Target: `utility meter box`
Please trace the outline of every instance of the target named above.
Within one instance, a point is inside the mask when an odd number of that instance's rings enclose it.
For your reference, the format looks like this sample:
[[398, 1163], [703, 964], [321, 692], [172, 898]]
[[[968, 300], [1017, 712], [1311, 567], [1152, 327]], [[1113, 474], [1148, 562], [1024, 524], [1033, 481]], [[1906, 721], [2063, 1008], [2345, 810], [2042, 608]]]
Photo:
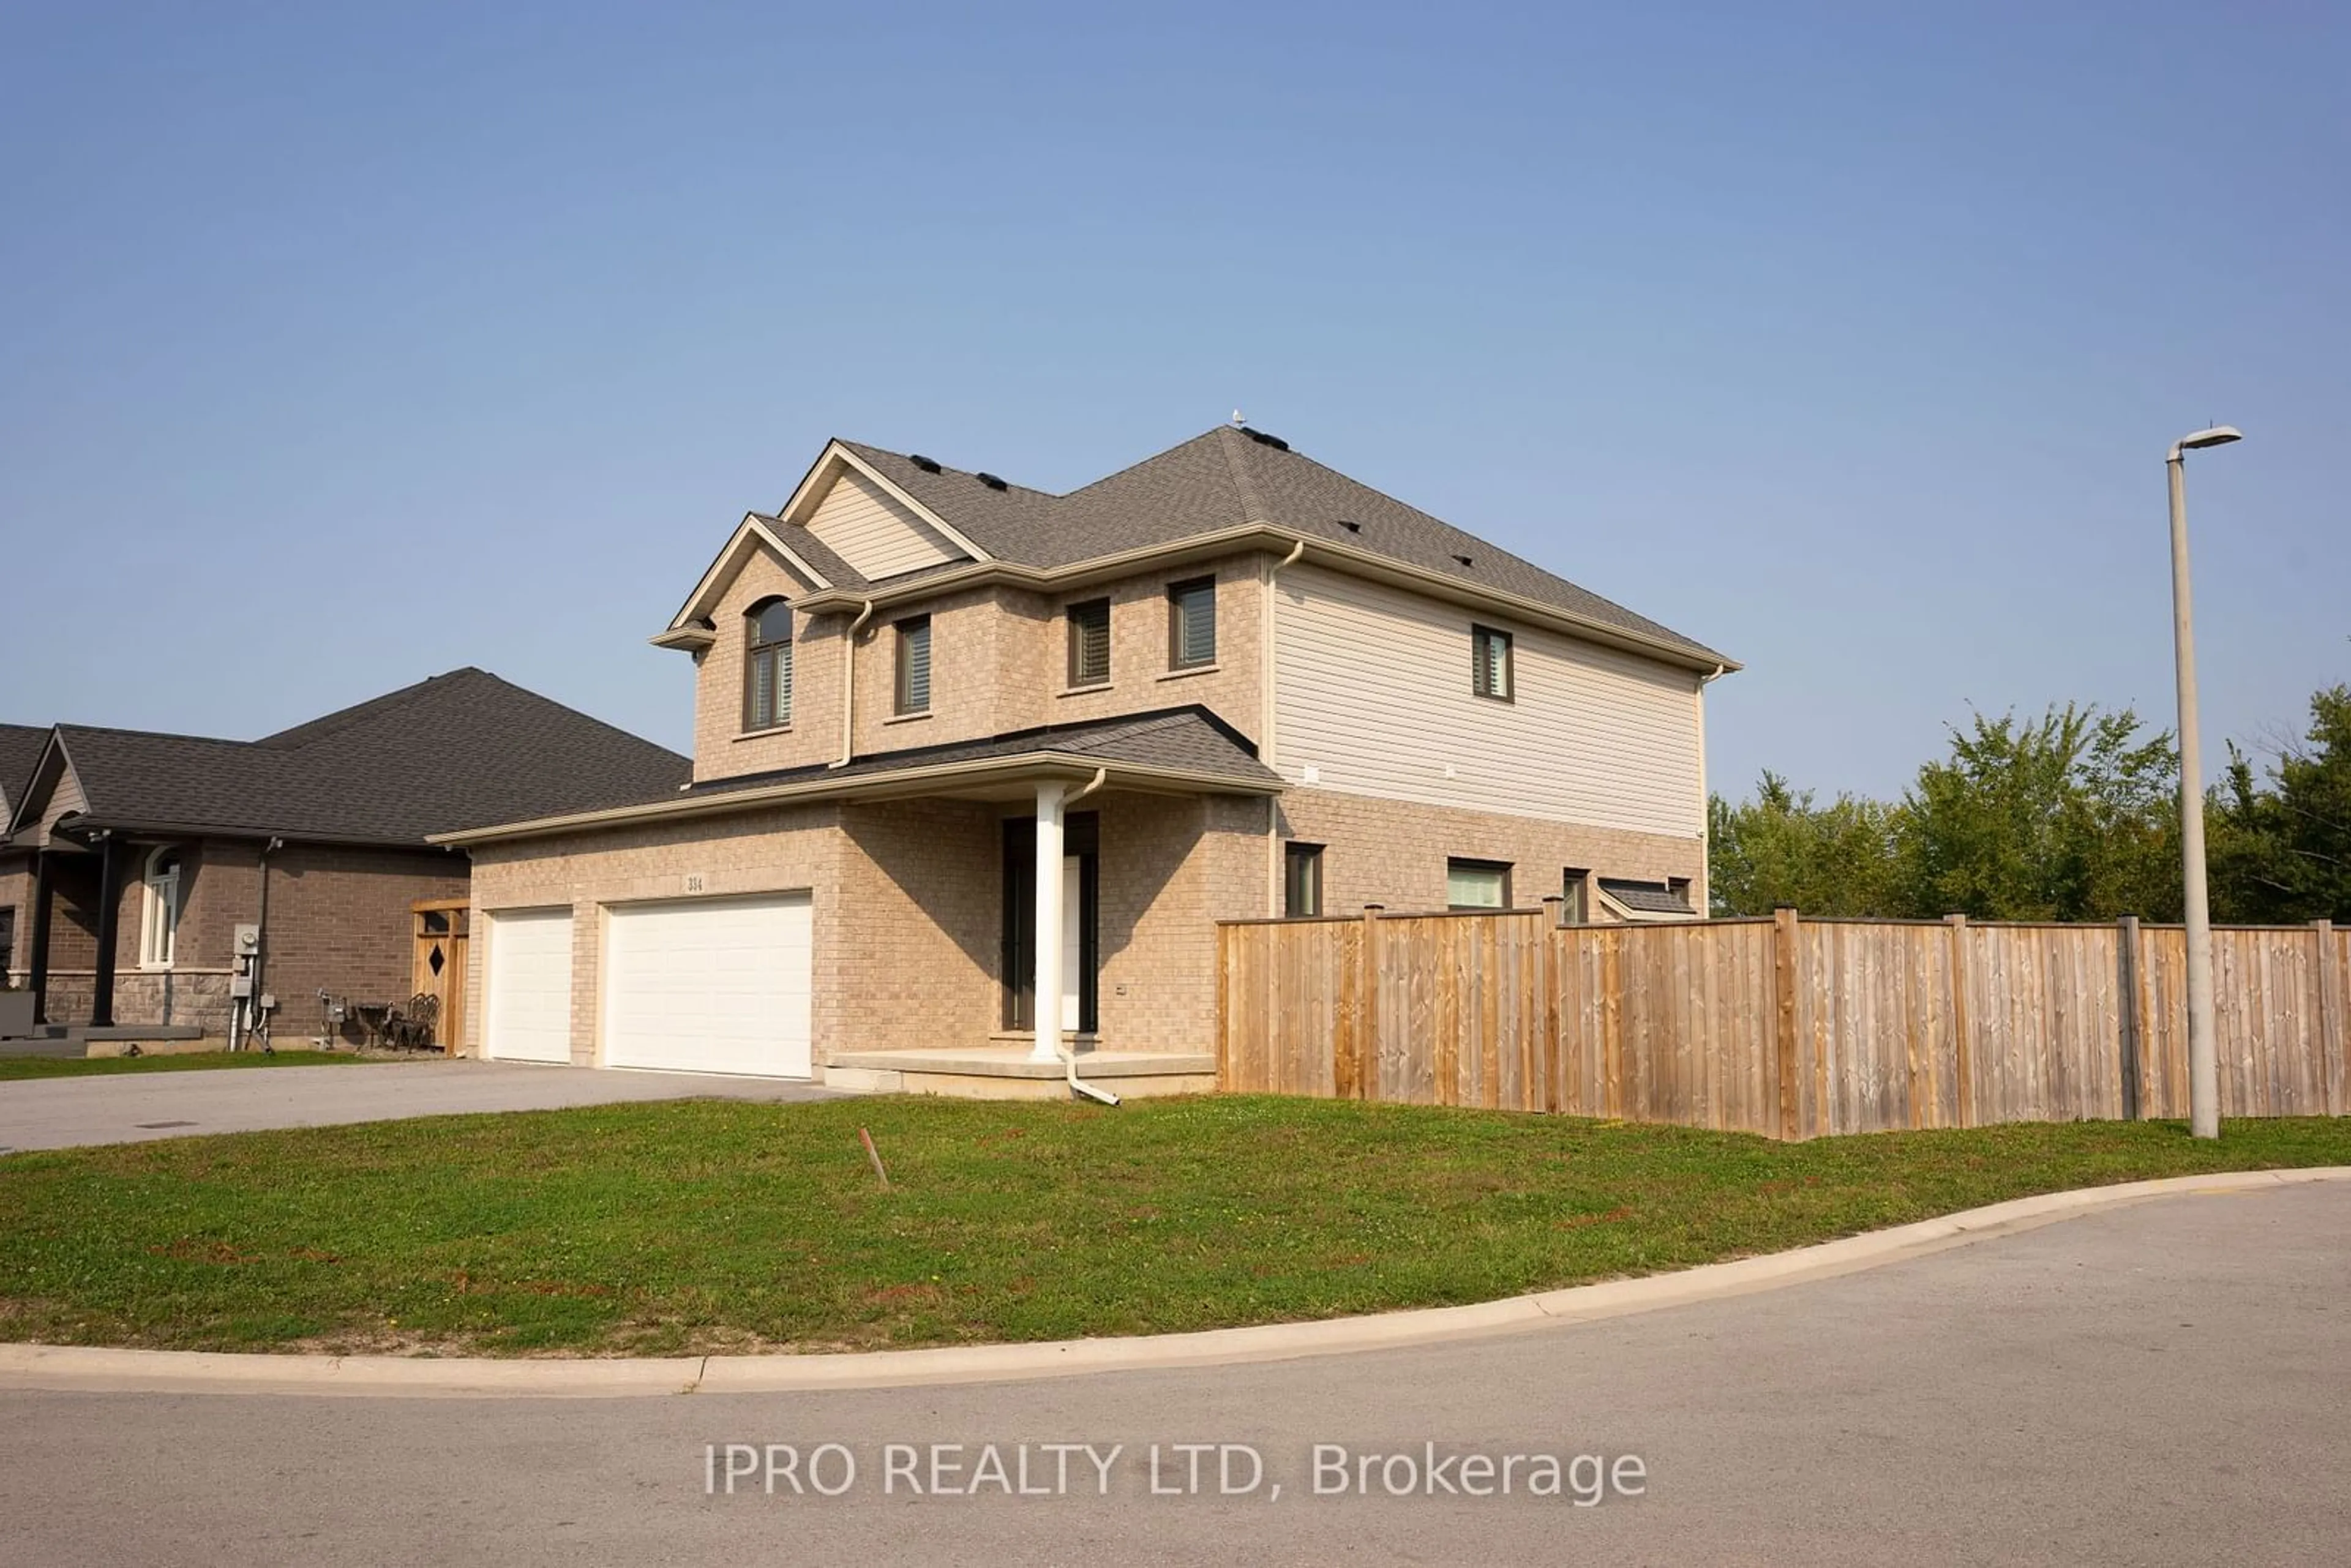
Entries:
[[256, 924], [246, 923], [235, 925], [233, 929], [233, 952], [237, 958], [249, 958], [257, 956], [260, 944], [260, 926]]

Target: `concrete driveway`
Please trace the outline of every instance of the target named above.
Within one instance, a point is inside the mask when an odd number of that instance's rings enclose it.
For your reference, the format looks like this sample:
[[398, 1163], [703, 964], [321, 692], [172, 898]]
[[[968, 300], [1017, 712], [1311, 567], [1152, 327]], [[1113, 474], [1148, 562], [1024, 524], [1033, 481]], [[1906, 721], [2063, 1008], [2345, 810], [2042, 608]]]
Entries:
[[804, 1082], [768, 1079], [600, 1070], [462, 1060], [232, 1070], [197, 1070], [0, 1082], [0, 1153], [279, 1127], [334, 1124], [451, 1113], [539, 1110], [593, 1104], [713, 1096], [767, 1101], [829, 1098], [827, 1092]]
[[[1301, 1362], [992, 1385], [764, 1396], [486, 1400], [0, 1392], [0, 1561], [114, 1567], [211, 1558], [252, 1564], [943, 1563], [1522, 1563], [2053, 1564], [2340, 1563], [2351, 1523], [2351, 1183], [2151, 1200], [1830, 1280], [1628, 1317], [1443, 1346]], [[1363, 1455], [1422, 1457], [1424, 1453], [1637, 1456], [1643, 1490], [1581, 1509], [1563, 1496], [1468, 1496], [1458, 1461], [1440, 1490], [1388, 1495], [1405, 1471]], [[1211, 1449], [1195, 1491], [1184, 1444], [1246, 1445], [1261, 1458], [1261, 1485], [1225, 1498]], [[710, 1488], [727, 1444], [756, 1445], [760, 1469], [731, 1496]], [[1061, 1481], [1049, 1443], [1118, 1447], [1104, 1495], [1083, 1452]], [[858, 1458], [856, 1479], [831, 1498], [804, 1489], [810, 1475], [840, 1485], [840, 1460], [799, 1469], [828, 1442]], [[1316, 1496], [1315, 1445], [1346, 1448], [1345, 1490]], [[789, 1445], [804, 1490], [763, 1490], [768, 1444]], [[891, 1444], [912, 1450], [922, 1494], [887, 1482]], [[977, 1479], [993, 1443], [1006, 1484]]]

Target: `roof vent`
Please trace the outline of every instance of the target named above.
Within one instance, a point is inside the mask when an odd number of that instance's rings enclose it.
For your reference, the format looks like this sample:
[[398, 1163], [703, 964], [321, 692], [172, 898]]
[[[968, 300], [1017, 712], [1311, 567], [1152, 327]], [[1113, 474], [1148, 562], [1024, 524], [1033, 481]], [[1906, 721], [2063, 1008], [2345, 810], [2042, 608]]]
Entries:
[[1255, 429], [1243, 427], [1241, 433], [1257, 443], [1285, 452], [1290, 450], [1289, 443], [1279, 437]]
[[1452, 558], [1463, 568], [1470, 568], [1474, 565], [1472, 559], [1468, 554], [1456, 554]]
[[909, 455], [909, 461], [921, 470], [935, 475], [942, 472], [942, 465], [935, 460], [918, 454]]
[[1339, 526], [1353, 534], [1360, 534], [1363, 530], [1363, 524], [1359, 521], [1343, 518], [1337, 520]]
[[1008, 487], [1008, 482], [1000, 477], [987, 472], [979, 472], [975, 476], [979, 482], [990, 488], [998, 491], [1007, 491]]

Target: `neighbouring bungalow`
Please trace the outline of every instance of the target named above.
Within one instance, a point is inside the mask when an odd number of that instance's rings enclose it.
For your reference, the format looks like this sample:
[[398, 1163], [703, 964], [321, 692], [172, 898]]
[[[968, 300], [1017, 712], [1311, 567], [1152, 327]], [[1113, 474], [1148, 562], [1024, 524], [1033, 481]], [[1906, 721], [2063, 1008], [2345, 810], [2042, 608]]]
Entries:
[[471, 870], [465, 852], [426, 841], [429, 833], [555, 812], [601, 810], [676, 790], [690, 779], [688, 759], [475, 668], [441, 675], [259, 740], [245, 741], [61, 724], [47, 729], [0, 726], [0, 791], [6, 811], [0, 844], [0, 972], [30, 998], [31, 1032], [66, 1047], [204, 1047], [253, 1037], [363, 1039], [394, 1013], [449, 1039], [460, 1026]]

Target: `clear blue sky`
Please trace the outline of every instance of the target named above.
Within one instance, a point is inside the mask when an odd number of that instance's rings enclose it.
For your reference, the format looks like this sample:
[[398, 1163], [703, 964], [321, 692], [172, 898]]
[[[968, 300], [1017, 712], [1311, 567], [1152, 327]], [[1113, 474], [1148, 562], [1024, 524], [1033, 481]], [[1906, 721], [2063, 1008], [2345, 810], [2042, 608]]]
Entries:
[[2296, 727], [2311, 689], [2351, 677], [2351, 441], [2350, 17], [2327, 6], [1183, 6], [1087, 5], [9, 6], [0, 24], [0, 715], [249, 736], [470, 663], [678, 747], [688, 738], [688, 661], [647, 647], [746, 508], [773, 507], [836, 433], [1066, 489], [1245, 412], [1303, 450], [1746, 661], [1709, 698], [1712, 782], [1737, 794], [1767, 765], [1825, 789], [1895, 790], [1966, 710], [2081, 697], [2168, 716], [2170, 691], [2162, 453], [2174, 435], [2220, 418], [2250, 437], [2191, 465], [2208, 744]]

